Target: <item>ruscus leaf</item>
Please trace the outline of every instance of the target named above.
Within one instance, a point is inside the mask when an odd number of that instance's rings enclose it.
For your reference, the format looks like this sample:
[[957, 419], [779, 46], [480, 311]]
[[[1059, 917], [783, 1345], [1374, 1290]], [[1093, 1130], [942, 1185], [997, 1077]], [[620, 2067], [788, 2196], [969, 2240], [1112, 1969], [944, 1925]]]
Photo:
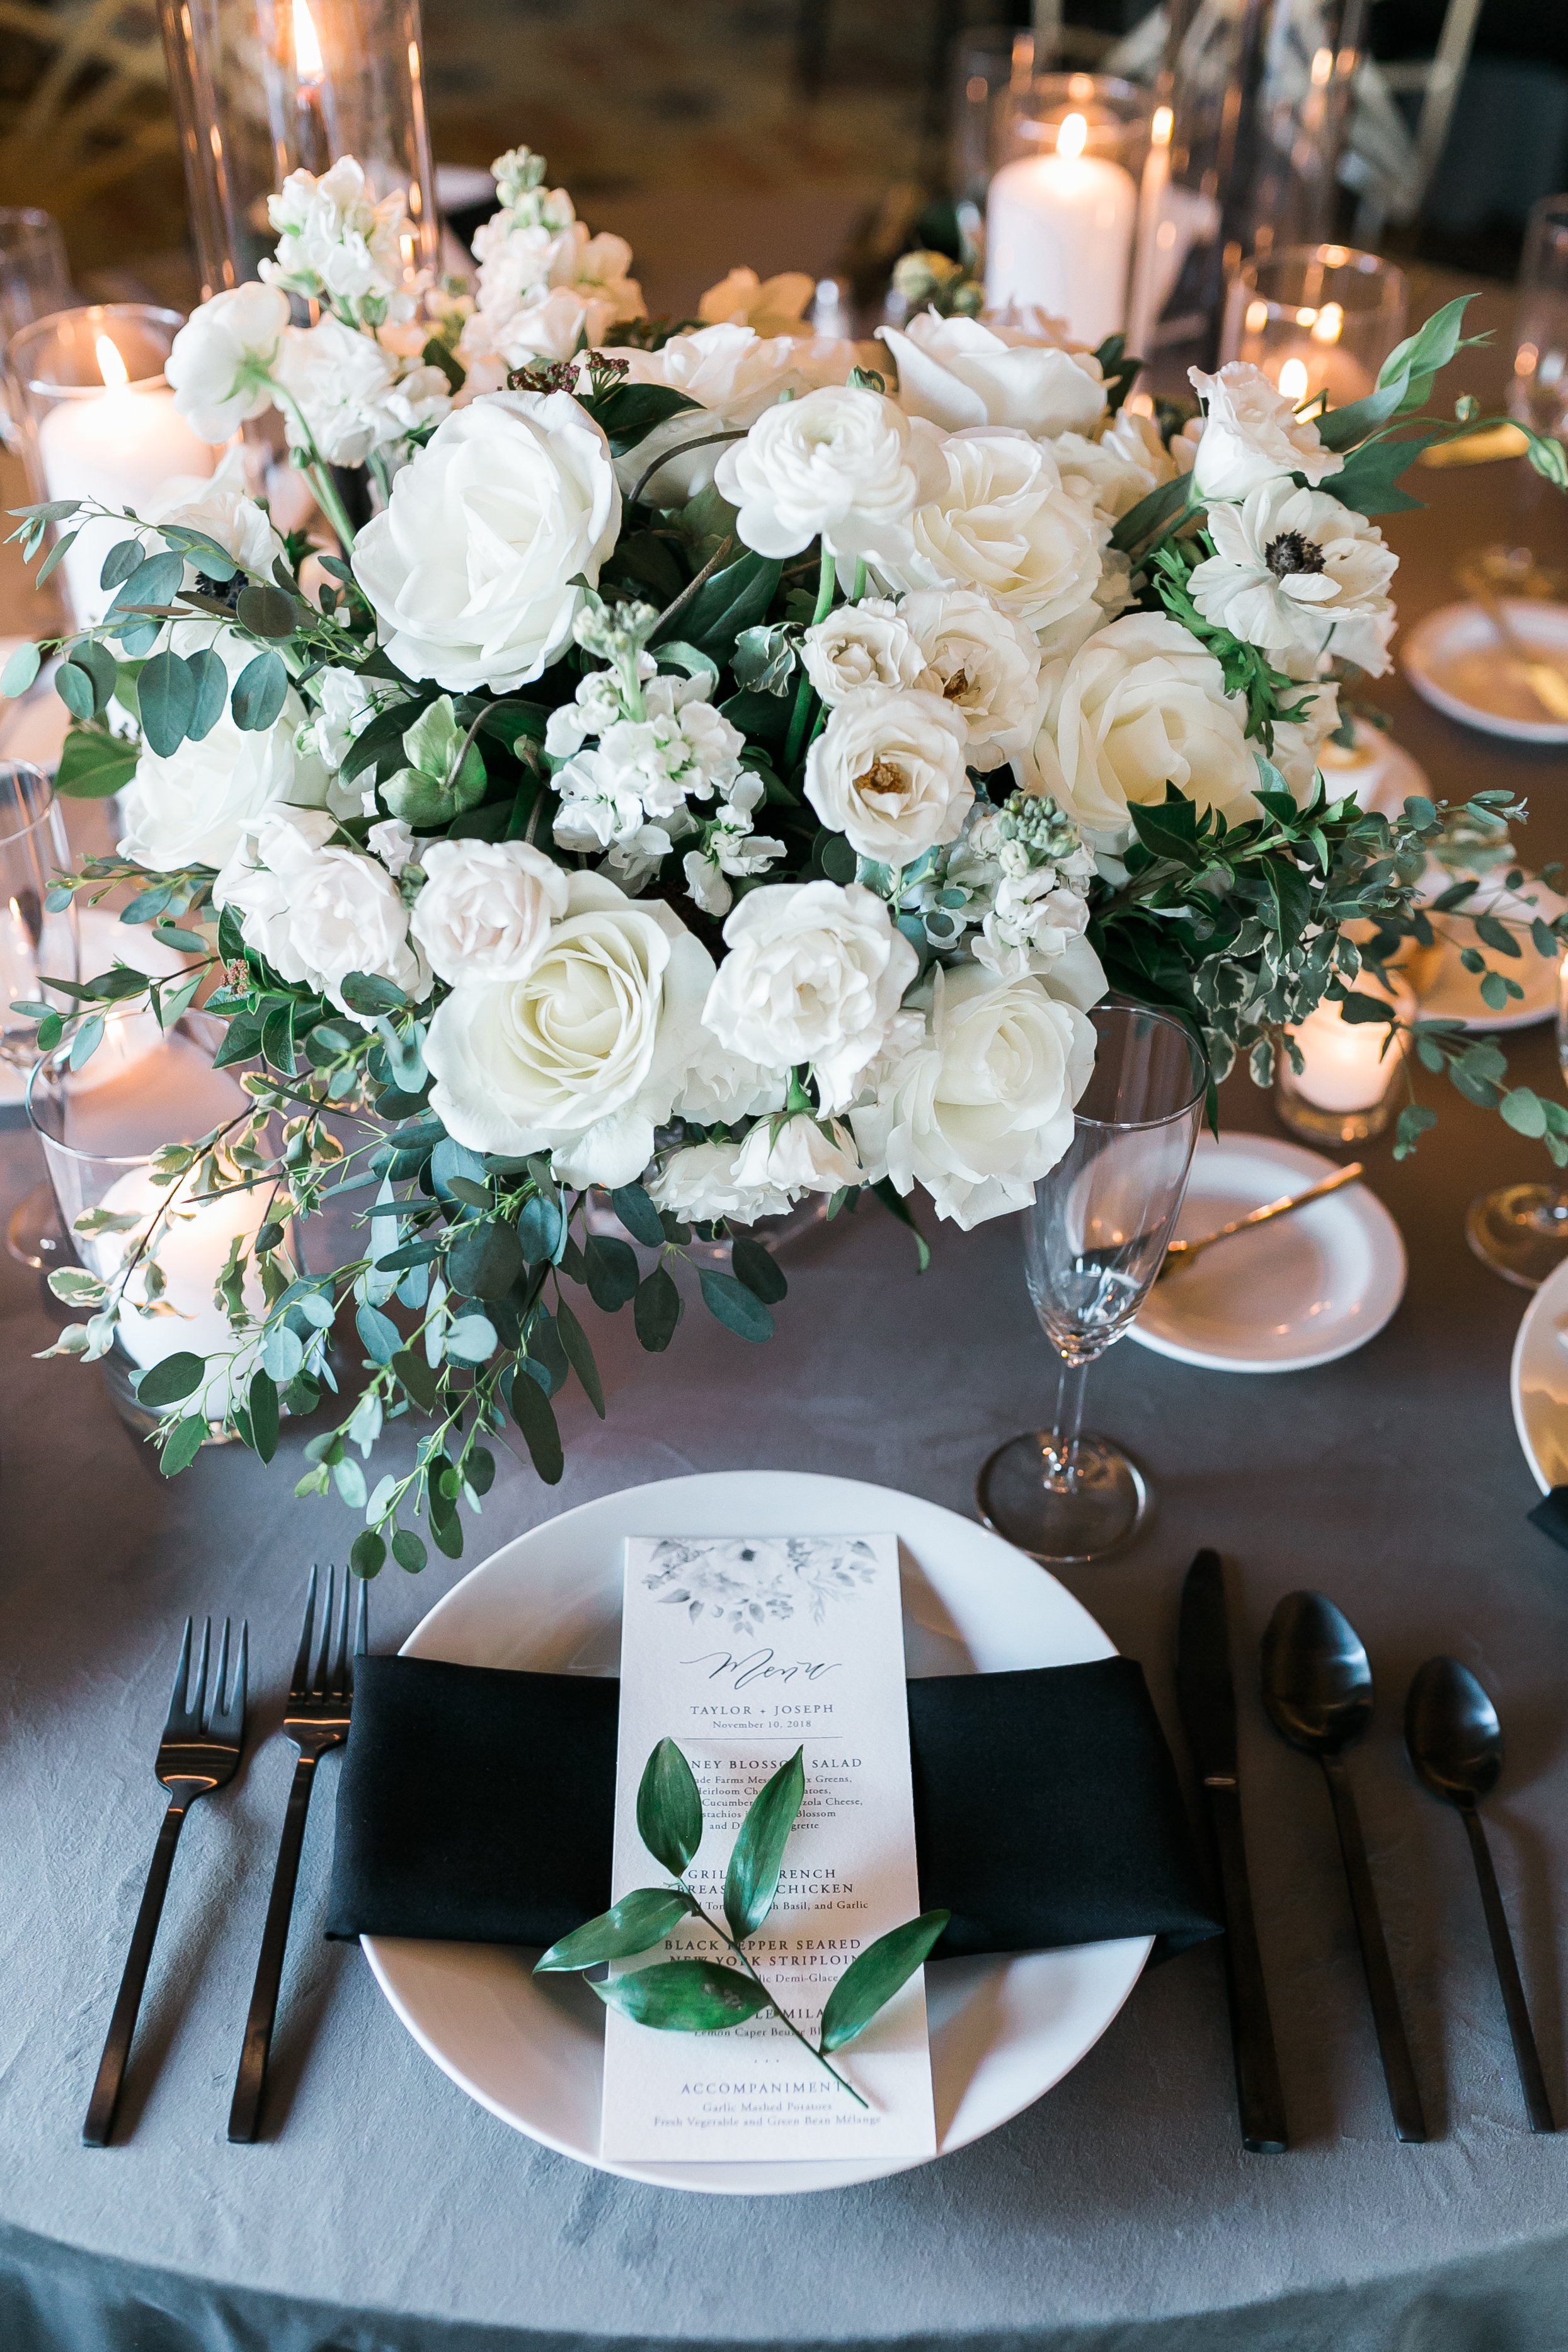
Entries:
[[650, 1853], [674, 1876], [680, 1876], [701, 1845], [704, 1823], [700, 1793], [687, 1759], [676, 1743], [667, 1738], [660, 1740], [650, 1755], [640, 1783], [636, 1801], [636, 1819], [639, 1834]]
[[632, 1891], [607, 1911], [550, 1946], [535, 1965], [534, 1973], [579, 1970], [607, 1961], [634, 1957], [659, 1943], [696, 1907], [694, 1898], [677, 1890], [647, 1888]]
[[741, 1942], [763, 1924], [774, 1902], [787, 1840], [805, 1795], [801, 1748], [771, 1776], [750, 1806], [730, 1857], [724, 1891], [724, 1910], [733, 1936]]
[[848, 1966], [834, 1987], [822, 2013], [820, 2045], [824, 2053], [839, 2049], [855, 2038], [923, 1964], [950, 1922], [950, 1911], [940, 1909], [927, 1912], [877, 1938]]
[[745, 2021], [771, 2004], [768, 1991], [739, 1970], [705, 1960], [665, 1961], [592, 1985], [601, 1999], [640, 2024], [659, 2030], [703, 2032], [716, 2031]]

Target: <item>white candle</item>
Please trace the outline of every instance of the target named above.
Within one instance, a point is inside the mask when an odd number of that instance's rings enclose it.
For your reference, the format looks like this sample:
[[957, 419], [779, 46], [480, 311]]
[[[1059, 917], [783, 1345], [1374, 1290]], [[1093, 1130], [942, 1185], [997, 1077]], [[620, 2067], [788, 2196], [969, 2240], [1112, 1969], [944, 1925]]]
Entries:
[[[175, 409], [172, 392], [162, 386], [131, 386], [124, 360], [109, 334], [99, 336], [96, 347], [105, 385], [100, 393], [77, 388], [55, 403], [38, 423], [38, 450], [49, 499], [89, 499], [115, 509], [142, 512], [166, 491], [172, 477], [191, 478], [193, 488], [211, 475], [217, 452], [197, 437]], [[61, 562], [77, 625], [86, 626], [101, 618], [117, 591], [99, 587], [99, 575], [106, 551], [128, 532], [125, 525], [100, 520], [87, 523]]]
[[1084, 152], [1089, 126], [1083, 114], [1073, 113], [1061, 123], [1054, 153], [1011, 162], [997, 173], [991, 184], [987, 214], [987, 299], [989, 309], [1034, 306], [1065, 320], [1072, 338], [1092, 346], [1122, 330], [1125, 321], [1128, 267], [1138, 198], [1133, 177], [1120, 163]]
[[[252, 1236], [264, 1220], [270, 1188], [260, 1187], [202, 1201], [176, 1192], [172, 1212], [160, 1226], [152, 1249], [164, 1278], [163, 1304], [175, 1312], [154, 1315], [145, 1305], [122, 1301], [119, 1327], [120, 1341], [134, 1362], [144, 1370], [181, 1351], [230, 1359], [212, 1368], [208, 1386], [169, 1411], [180, 1415], [199, 1409], [209, 1420], [222, 1419], [235, 1396], [243, 1397], [256, 1365], [257, 1347], [253, 1338], [240, 1350], [224, 1309], [214, 1302], [214, 1286], [236, 1236]], [[148, 1171], [137, 1167], [114, 1181], [98, 1204], [110, 1213], [135, 1215], [139, 1225], [126, 1233], [76, 1237], [78, 1251], [92, 1271], [112, 1283], [170, 1199], [170, 1187], [156, 1185]], [[243, 1293], [247, 1307], [259, 1315], [265, 1306], [260, 1283], [248, 1274]], [[130, 1289], [141, 1297], [141, 1272], [131, 1277]]]
[[1175, 245], [1175, 224], [1165, 219], [1174, 117], [1170, 106], [1156, 107], [1152, 121], [1151, 141], [1139, 194], [1136, 251], [1127, 326], [1129, 353], [1146, 360], [1152, 357], [1155, 330], [1163, 299], [1160, 236], [1162, 228], [1171, 231], [1166, 245]]
[[[1384, 1023], [1346, 1023], [1337, 1004], [1323, 1003], [1292, 1032], [1304, 1065], [1293, 1080], [1295, 1089], [1308, 1104], [1333, 1114], [1368, 1110], [1381, 1102], [1397, 1073], [1398, 1048], [1387, 1049], [1389, 1032]], [[1357, 982], [1357, 992], [1377, 993], [1365, 980]]]
[[[160, 940], [146, 926], [126, 926], [100, 908], [78, 908], [81, 971], [84, 975], [103, 973], [118, 963], [130, 964], [155, 978], [171, 979], [188, 968], [189, 958]], [[112, 1006], [105, 1015], [105, 1033], [97, 1049], [72, 1079], [73, 1092], [80, 1095], [117, 1079], [164, 1045], [164, 1034], [151, 1007]]]

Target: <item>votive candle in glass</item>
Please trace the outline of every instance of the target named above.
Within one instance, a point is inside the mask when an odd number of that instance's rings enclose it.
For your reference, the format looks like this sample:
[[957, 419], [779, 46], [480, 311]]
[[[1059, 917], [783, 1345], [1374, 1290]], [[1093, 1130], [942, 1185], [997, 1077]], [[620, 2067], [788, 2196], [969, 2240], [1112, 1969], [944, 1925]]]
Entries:
[[1404, 273], [1378, 257], [1334, 244], [1286, 248], [1240, 267], [1228, 290], [1221, 359], [1250, 362], [1262, 369], [1281, 393], [1300, 403], [1324, 393], [1331, 407], [1345, 406], [1374, 390], [1381, 365], [1406, 333], [1406, 300]]

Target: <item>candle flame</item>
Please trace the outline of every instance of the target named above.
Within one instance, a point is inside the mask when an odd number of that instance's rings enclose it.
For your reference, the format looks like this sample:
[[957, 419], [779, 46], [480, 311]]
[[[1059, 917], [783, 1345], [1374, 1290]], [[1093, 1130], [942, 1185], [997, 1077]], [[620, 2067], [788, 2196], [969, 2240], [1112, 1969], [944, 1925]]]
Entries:
[[1166, 147], [1170, 144], [1174, 127], [1174, 111], [1169, 106], [1160, 106], [1155, 109], [1152, 121], [1151, 136], [1153, 144], [1157, 147]]
[[300, 81], [318, 83], [324, 79], [325, 68], [319, 36], [307, 0], [294, 0], [292, 14], [296, 70]]
[[1344, 316], [1343, 307], [1334, 301], [1322, 305], [1311, 330], [1312, 339], [1322, 343], [1328, 344], [1337, 341], [1342, 334]]
[[1081, 113], [1071, 112], [1067, 115], [1061, 124], [1058, 134], [1057, 152], [1059, 155], [1070, 159], [1079, 157], [1083, 152], [1087, 142], [1088, 125], [1086, 117]]
[[1306, 394], [1308, 387], [1308, 373], [1304, 362], [1298, 357], [1290, 357], [1281, 364], [1277, 386], [1282, 396], [1295, 402], [1301, 401]]
[[108, 334], [101, 334], [96, 338], [95, 352], [102, 381], [105, 386], [113, 388], [123, 387], [129, 383], [129, 369], [116, 344]]

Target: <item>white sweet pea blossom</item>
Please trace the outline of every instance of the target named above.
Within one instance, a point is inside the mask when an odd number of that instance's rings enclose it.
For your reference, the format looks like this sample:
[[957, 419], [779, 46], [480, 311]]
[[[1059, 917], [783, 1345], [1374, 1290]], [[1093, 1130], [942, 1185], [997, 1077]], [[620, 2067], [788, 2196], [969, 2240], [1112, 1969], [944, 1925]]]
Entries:
[[698, 316], [706, 327], [719, 324], [745, 326], [768, 338], [800, 334], [804, 315], [815, 291], [815, 280], [805, 272], [782, 272], [763, 281], [751, 268], [731, 268], [725, 278], [704, 293], [698, 304]]
[[890, 600], [869, 597], [839, 606], [804, 631], [800, 655], [810, 684], [823, 703], [832, 708], [870, 686], [904, 688], [918, 684], [925, 663], [906, 620]]
[[805, 775], [804, 793], [824, 825], [845, 835], [859, 856], [897, 867], [913, 862], [931, 847], [956, 839], [974, 802], [974, 789], [966, 772], [967, 728], [962, 715], [940, 694], [868, 685], [837, 707], [810, 749]]
[[1266, 483], [1298, 473], [1313, 488], [1343, 467], [1343, 457], [1322, 446], [1316, 423], [1297, 417], [1293, 401], [1280, 393], [1260, 368], [1249, 362], [1230, 362], [1211, 375], [1191, 368], [1188, 378], [1205, 403], [1206, 414], [1192, 471], [1198, 499], [1207, 503], [1241, 499]]
[[178, 411], [200, 437], [213, 443], [225, 442], [246, 421], [259, 415], [273, 404], [272, 375], [289, 320], [288, 298], [277, 288], [248, 284], [221, 292], [201, 305], [176, 334], [163, 370]]
[[683, 863], [689, 895], [704, 912], [716, 919], [727, 915], [734, 902], [733, 880], [754, 877], [788, 853], [786, 843], [751, 830], [751, 814], [763, 793], [760, 780], [747, 772], [739, 779], [714, 817], [701, 824], [701, 845], [685, 853]]
[[413, 311], [400, 238], [405, 210], [404, 194], [399, 189], [377, 203], [369, 193], [362, 169], [352, 157], [343, 157], [319, 178], [303, 168], [291, 173], [267, 205], [269, 223], [278, 236], [276, 257], [259, 263], [262, 282], [310, 298], [324, 298], [374, 323], [396, 311]]
[[716, 489], [739, 509], [736, 527], [745, 545], [768, 557], [781, 558], [800, 552], [819, 537], [832, 554], [852, 559], [896, 554], [908, 545], [907, 522], [921, 490], [909, 423], [895, 403], [871, 390], [829, 386], [768, 408], [743, 441], [725, 449], [713, 476]]
[[1188, 590], [1204, 618], [1276, 657], [1276, 667], [1311, 672], [1325, 654], [1348, 660], [1375, 676], [1391, 667], [1386, 645], [1394, 625], [1394, 608], [1387, 589], [1398, 562], [1375, 525], [1327, 494], [1276, 479], [1254, 490], [1239, 505], [1216, 505], [1208, 513], [1207, 529], [1215, 551], [1192, 572]]
[[368, 827], [367, 847], [386, 867], [394, 879], [399, 878], [414, 859], [420, 845], [409, 824], [402, 818], [382, 819]]
[[382, 863], [331, 838], [336, 825], [323, 811], [277, 812], [265, 814], [246, 835], [213, 886], [214, 904], [237, 911], [246, 943], [267, 961], [284, 982], [320, 991], [350, 1017], [363, 1021], [340, 993], [344, 980], [354, 971], [388, 979], [416, 1003], [431, 992], [430, 967], [410, 941], [408, 914], [396, 883]]
[[371, 334], [360, 332], [329, 313], [312, 330], [289, 329], [282, 341], [274, 372], [281, 405], [291, 423], [301, 425], [321, 457], [329, 464], [358, 465], [372, 451], [404, 437], [414, 426], [439, 420], [451, 407], [450, 386], [442, 369], [423, 366], [400, 372], [400, 362]]
[[809, 1192], [831, 1193], [862, 1184], [865, 1176], [852, 1132], [838, 1120], [821, 1121], [803, 1111], [783, 1120], [760, 1119], [747, 1134], [736, 1161], [735, 1173], [739, 1182], [778, 1189], [793, 1198]]
[[884, 902], [862, 886], [821, 882], [764, 885], [746, 895], [724, 925], [725, 954], [702, 1011], [704, 1024], [726, 1048], [764, 1066], [812, 1065], [824, 1112], [844, 1108], [862, 1073], [881, 1052], [918, 962], [914, 947], [894, 928]]
[[520, 841], [494, 843], [459, 838], [419, 844], [419, 861], [426, 878], [410, 914], [410, 932], [440, 978], [452, 985], [522, 980], [542, 954], [553, 923], [568, 911], [568, 875], [534, 845]]
[[[580, 751], [590, 737], [602, 735], [624, 715], [626, 709], [617, 671], [607, 668], [587, 672], [577, 685], [572, 701], [552, 710], [547, 722], [545, 747], [551, 758], [566, 761]], [[657, 674], [654, 657], [644, 653], [637, 657], [637, 676], [643, 683]]]
[[397, 688], [391, 681], [373, 678], [342, 666], [333, 665], [321, 669], [308, 683], [307, 690], [316, 705], [316, 715], [301, 740], [334, 771], [340, 768], [356, 738], [373, 717], [401, 698]]
[[1034, 436], [1091, 432], [1105, 411], [1106, 396], [1099, 363], [1090, 352], [1057, 347], [1018, 328], [961, 317], [945, 319], [929, 310], [912, 319], [903, 331], [885, 326], [877, 331], [898, 364], [898, 403], [906, 412], [948, 430], [988, 425], [1015, 427]]
[[775, 1183], [742, 1181], [737, 1171], [743, 1146], [737, 1142], [715, 1139], [681, 1148], [671, 1154], [647, 1181], [646, 1189], [656, 1205], [688, 1223], [706, 1224], [724, 1220], [747, 1226], [764, 1217], [781, 1214], [794, 1204], [797, 1194]]
[[1037, 635], [1092, 602], [1102, 574], [1102, 555], [1111, 527], [1096, 511], [1087, 485], [1065, 482], [1048, 446], [1018, 431], [985, 425], [944, 436], [929, 424], [918, 422], [912, 429], [926, 464], [930, 489], [909, 521], [911, 552], [901, 561], [878, 564], [901, 587], [956, 586], [977, 589]]
[[941, 696], [964, 724], [967, 735], [966, 763], [987, 773], [1025, 751], [1032, 738], [1039, 699], [1040, 651], [1031, 631], [986, 595], [972, 589], [915, 591], [902, 601], [897, 615], [915, 641], [922, 664], [916, 683], [925, 690]]
[[[163, 497], [149, 501], [143, 520], [155, 526], [178, 525], [202, 533], [224, 551], [243, 572], [270, 580], [274, 563], [284, 557], [285, 547], [267, 511], [246, 493], [243, 449], [236, 446], [227, 450], [211, 477], [198, 486], [170, 484]], [[200, 557], [187, 557], [186, 582], [189, 585], [207, 568]]]

